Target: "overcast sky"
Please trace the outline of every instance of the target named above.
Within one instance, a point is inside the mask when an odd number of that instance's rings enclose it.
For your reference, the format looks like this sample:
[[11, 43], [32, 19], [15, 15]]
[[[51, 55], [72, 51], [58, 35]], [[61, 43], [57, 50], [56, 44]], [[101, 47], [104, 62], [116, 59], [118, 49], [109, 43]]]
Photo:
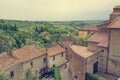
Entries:
[[112, 8], [117, 5], [120, 5], [120, 0], [0, 0], [0, 19], [7, 19], [24, 20], [37, 20], [42, 21], [40, 20], [55, 21], [55, 20], [59, 21], [68, 20], [66, 21], [75, 20], [90, 20], [107, 19], [109, 18], [109, 14], [112, 12]]

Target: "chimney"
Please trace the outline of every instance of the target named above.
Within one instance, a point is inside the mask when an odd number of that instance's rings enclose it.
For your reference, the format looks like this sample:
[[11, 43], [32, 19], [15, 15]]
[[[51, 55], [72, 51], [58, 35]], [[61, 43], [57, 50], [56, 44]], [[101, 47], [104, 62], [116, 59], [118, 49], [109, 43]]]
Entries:
[[12, 46], [9, 46], [8, 51], [7, 52], [8, 56], [12, 57]]

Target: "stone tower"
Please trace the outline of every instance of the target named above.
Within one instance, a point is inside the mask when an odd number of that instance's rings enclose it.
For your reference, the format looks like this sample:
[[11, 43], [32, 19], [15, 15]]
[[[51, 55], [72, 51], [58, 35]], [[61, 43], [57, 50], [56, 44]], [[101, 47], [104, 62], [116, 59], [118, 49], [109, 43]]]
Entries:
[[112, 20], [119, 16], [120, 16], [120, 5], [116, 6], [113, 8], [113, 11], [110, 15], [110, 20]]

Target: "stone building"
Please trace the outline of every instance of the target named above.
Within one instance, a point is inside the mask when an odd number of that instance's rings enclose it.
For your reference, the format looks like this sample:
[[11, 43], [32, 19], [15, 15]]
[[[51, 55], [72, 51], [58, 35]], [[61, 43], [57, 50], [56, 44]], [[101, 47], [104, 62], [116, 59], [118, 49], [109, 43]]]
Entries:
[[[74, 76], [77, 75], [78, 80], [84, 80], [83, 76], [84, 76], [85, 73], [79, 74], [79, 71], [86, 72], [95, 73], [99, 72], [110, 75], [118, 77], [120, 77], [120, 44], [119, 46], [120, 42], [120, 6], [115, 6], [117, 7], [113, 8], [113, 12], [114, 13], [110, 14], [110, 20], [105, 21], [97, 26], [97, 32], [94, 33], [87, 41], [88, 41], [88, 45], [85, 47], [87, 48], [86, 51], [82, 51], [81, 47], [79, 47], [76, 49], [71, 49], [73, 48], [72, 45], [69, 49], [73, 51], [68, 52], [73, 55], [70, 56], [74, 58], [72, 59], [71, 57], [70, 62], [70, 69]], [[94, 54], [90, 56], [87, 59], [83, 58], [83, 55], [85, 55], [87, 50]], [[77, 53], [80, 53], [78, 56]], [[88, 54], [90, 55], [89, 52]], [[77, 56], [74, 55], [76, 54]], [[85, 64], [83, 63], [86, 62]], [[80, 68], [75, 68], [78, 67]], [[76, 52], [77, 51], [79, 52]], [[91, 65], [88, 65], [89, 64]]]
[[5, 52], [0, 55], [0, 72], [4, 72], [8, 73], [10, 77], [14, 78], [14, 80], [16, 80], [20, 79], [23, 74], [23, 66], [19, 59], [18, 59], [12, 55], [12, 54], [11, 50], [10, 52]]
[[120, 6], [118, 5], [117, 7], [116, 5], [113, 9], [113, 11], [110, 15], [110, 20], [112, 20], [118, 17], [119, 15], [120, 17]]
[[94, 34], [97, 30], [97, 27], [95, 26], [89, 26], [81, 28], [79, 30], [79, 35], [77, 35], [81, 38], [86, 36], [90, 34]]
[[0, 55], [0, 71], [7, 72], [10, 76], [14, 78], [14, 80], [17, 80], [21, 78], [21, 76], [25, 76], [24, 75], [25, 70], [29, 68], [33, 70], [35, 72], [39, 74], [44, 72], [48, 70], [48, 68], [52, 68], [50, 67], [55, 66], [59, 67], [65, 63], [66, 61], [66, 49], [65, 49], [62, 47], [58, 45], [55, 45], [47, 49], [40, 48], [40, 47], [34, 44], [35, 45], [31, 45], [25, 46], [19, 49], [13, 50], [8, 50], [8, 52], [5, 52]]
[[47, 61], [48, 65], [48, 68], [50, 68], [54, 66], [55, 66], [59, 67], [65, 63], [66, 59], [66, 50], [62, 47], [58, 45], [55, 45], [47, 49], [47, 59], [48, 63]]
[[[109, 29], [109, 51], [108, 60], [108, 64], [107, 73], [112, 74], [112, 75], [120, 77], [120, 17], [118, 17], [115, 19], [114, 20], [107, 28]], [[120, 6], [118, 10], [120, 11]]]
[[92, 51], [87, 50], [87, 47], [78, 45], [72, 45], [69, 49], [70, 58], [69, 62], [70, 68], [71, 74], [72, 72], [72, 76], [75, 80], [75, 78], [78, 80], [85, 80], [85, 72], [91, 72], [92, 73], [94, 71], [96, 73], [97, 70], [95, 70], [93, 69], [97, 69], [93, 67], [96, 67], [96, 64], [98, 64], [98, 60], [97, 59], [98, 55], [97, 54], [92, 52]]
[[33, 70], [38, 73], [44, 72], [46, 69], [47, 65], [46, 50], [39, 47], [40, 46], [34, 45], [28, 45], [30, 46], [26, 46], [22, 48], [14, 50], [13, 53], [14, 56], [20, 60], [23, 66], [23, 68], [24, 72], [27, 68], [31, 68]]

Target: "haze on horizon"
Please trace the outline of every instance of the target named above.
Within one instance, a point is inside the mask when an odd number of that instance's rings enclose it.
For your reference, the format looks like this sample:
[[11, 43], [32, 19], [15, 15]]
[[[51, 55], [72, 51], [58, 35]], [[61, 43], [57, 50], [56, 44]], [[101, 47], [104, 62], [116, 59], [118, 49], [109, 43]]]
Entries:
[[117, 5], [120, 5], [120, 0], [0, 0], [0, 19], [4, 19], [21, 20], [29, 20], [50, 21], [63, 21], [80, 20], [102, 20], [107, 19], [109, 18], [109, 14], [112, 12], [112, 8]]

